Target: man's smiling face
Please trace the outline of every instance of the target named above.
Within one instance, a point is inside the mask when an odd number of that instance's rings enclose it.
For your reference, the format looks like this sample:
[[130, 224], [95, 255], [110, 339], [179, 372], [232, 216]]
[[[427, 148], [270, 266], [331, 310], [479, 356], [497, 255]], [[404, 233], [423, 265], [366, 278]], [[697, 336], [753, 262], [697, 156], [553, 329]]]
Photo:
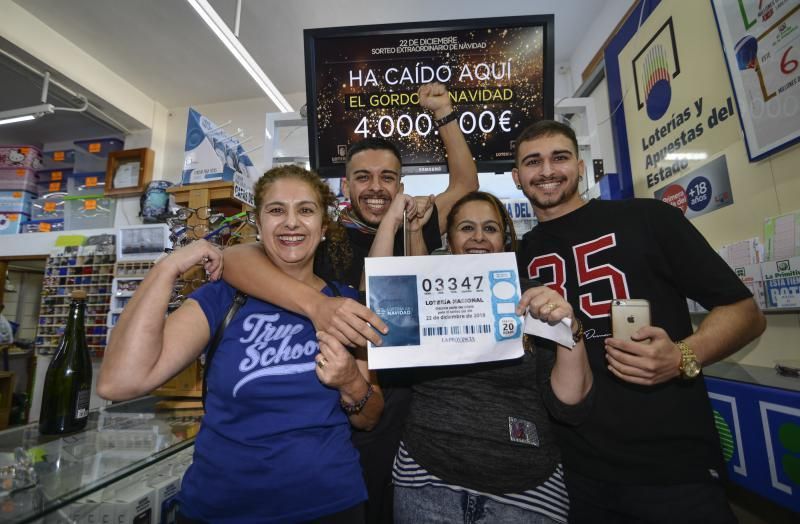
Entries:
[[344, 195], [351, 201], [352, 209], [362, 221], [372, 226], [378, 226], [400, 188], [400, 179], [401, 167], [399, 159], [389, 150], [377, 149], [366, 149], [353, 155], [347, 165], [347, 173], [342, 190]]

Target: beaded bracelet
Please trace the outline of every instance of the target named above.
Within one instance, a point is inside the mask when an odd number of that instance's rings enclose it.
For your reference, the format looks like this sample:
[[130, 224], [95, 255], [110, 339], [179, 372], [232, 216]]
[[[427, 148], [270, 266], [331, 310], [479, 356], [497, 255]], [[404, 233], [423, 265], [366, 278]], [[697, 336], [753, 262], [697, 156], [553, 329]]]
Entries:
[[348, 403], [340, 398], [340, 403], [341, 407], [345, 412], [348, 416], [357, 414], [361, 412], [374, 391], [373, 385], [368, 383], [368, 388], [366, 393], [364, 397], [357, 402], [353, 403]]

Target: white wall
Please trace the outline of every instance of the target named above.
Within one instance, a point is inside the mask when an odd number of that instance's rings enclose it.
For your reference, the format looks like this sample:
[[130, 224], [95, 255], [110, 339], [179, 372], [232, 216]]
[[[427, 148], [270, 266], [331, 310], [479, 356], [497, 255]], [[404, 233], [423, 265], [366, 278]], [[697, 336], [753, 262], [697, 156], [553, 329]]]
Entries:
[[583, 33], [584, 37], [571, 57], [569, 65], [574, 87], [576, 90], [583, 82], [581, 76], [584, 70], [630, 7], [635, 0], [607, 0], [590, 27], [574, 29]]
[[[0, 36], [29, 53], [49, 66], [53, 71], [58, 71], [115, 107], [148, 127], [152, 127], [158, 104], [134, 86], [55, 31], [15, 3], [10, 0], [0, 0], [0, 12], [2, 16], [0, 26]], [[65, 67], [69, 67], [65, 72], [61, 69]]]
[[[597, 150], [592, 149], [592, 159], [602, 158], [604, 162], [604, 171], [607, 173], [613, 173], [617, 172], [617, 168], [614, 150], [614, 143], [610, 117], [611, 109], [609, 105], [607, 86], [607, 82], [604, 77], [589, 96], [593, 100], [594, 104], [595, 117], [597, 124], [594, 129], [587, 130], [594, 136]], [[575, 114], [571, 120], [570, 123], [576, 131], [588, 128], [585, 122], [582, 114]]]

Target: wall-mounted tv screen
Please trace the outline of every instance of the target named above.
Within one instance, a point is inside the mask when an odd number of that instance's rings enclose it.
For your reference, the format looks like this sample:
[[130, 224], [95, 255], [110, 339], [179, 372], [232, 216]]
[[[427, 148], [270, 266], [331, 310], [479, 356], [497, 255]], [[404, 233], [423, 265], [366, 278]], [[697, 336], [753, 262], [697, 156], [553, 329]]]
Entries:
[[521, 130], [535, 121], [553, 116], [553, 15], [530, 16], [314, 29], [304, 30], [310, 159], [312, 167], [324, 177], [343, 176], [346, 152], [350, 145], [366, 137], [383, 137], [396, 143], [401, 151], [405, 174], [447, 172], [445, 152], [430, 113], [419, 106], [416, 93], [421, 85], [433, 81], [444, 83], [448, 88], [462, 129], [481, 172], [504, 172], [512, 168], [514, 140]]

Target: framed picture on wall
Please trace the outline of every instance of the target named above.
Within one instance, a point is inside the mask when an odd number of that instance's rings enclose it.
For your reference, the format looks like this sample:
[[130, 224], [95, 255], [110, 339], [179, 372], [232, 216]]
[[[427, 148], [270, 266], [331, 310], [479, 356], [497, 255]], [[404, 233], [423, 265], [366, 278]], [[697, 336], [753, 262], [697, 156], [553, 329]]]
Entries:
[[154, 151], [148, 148], [140, 148], [113, 152], [109, 154], [106, 170], [105, 195], [110, 196], [127, 196], [143, 194], [152, 177]]
[[727, 0], [711, 0], [730, 79], [734, 92], [749, 158], [753, 162], [800, 142], [800, 126], [796, 125], [800, 117], [800, 46], [797, 42], [800, 25], [800, 2], [782, 2], [771, 3], [762, 9], [760, 2], [734, 2]]
[[117, 234], [117, 260], [154, 260], [164, 253], [166, 249], [171, 248], [172, 244], [169, 238], [169, 228], [164, 224], [154, 224], [152, 225], [124, 226], [119, 228]]

